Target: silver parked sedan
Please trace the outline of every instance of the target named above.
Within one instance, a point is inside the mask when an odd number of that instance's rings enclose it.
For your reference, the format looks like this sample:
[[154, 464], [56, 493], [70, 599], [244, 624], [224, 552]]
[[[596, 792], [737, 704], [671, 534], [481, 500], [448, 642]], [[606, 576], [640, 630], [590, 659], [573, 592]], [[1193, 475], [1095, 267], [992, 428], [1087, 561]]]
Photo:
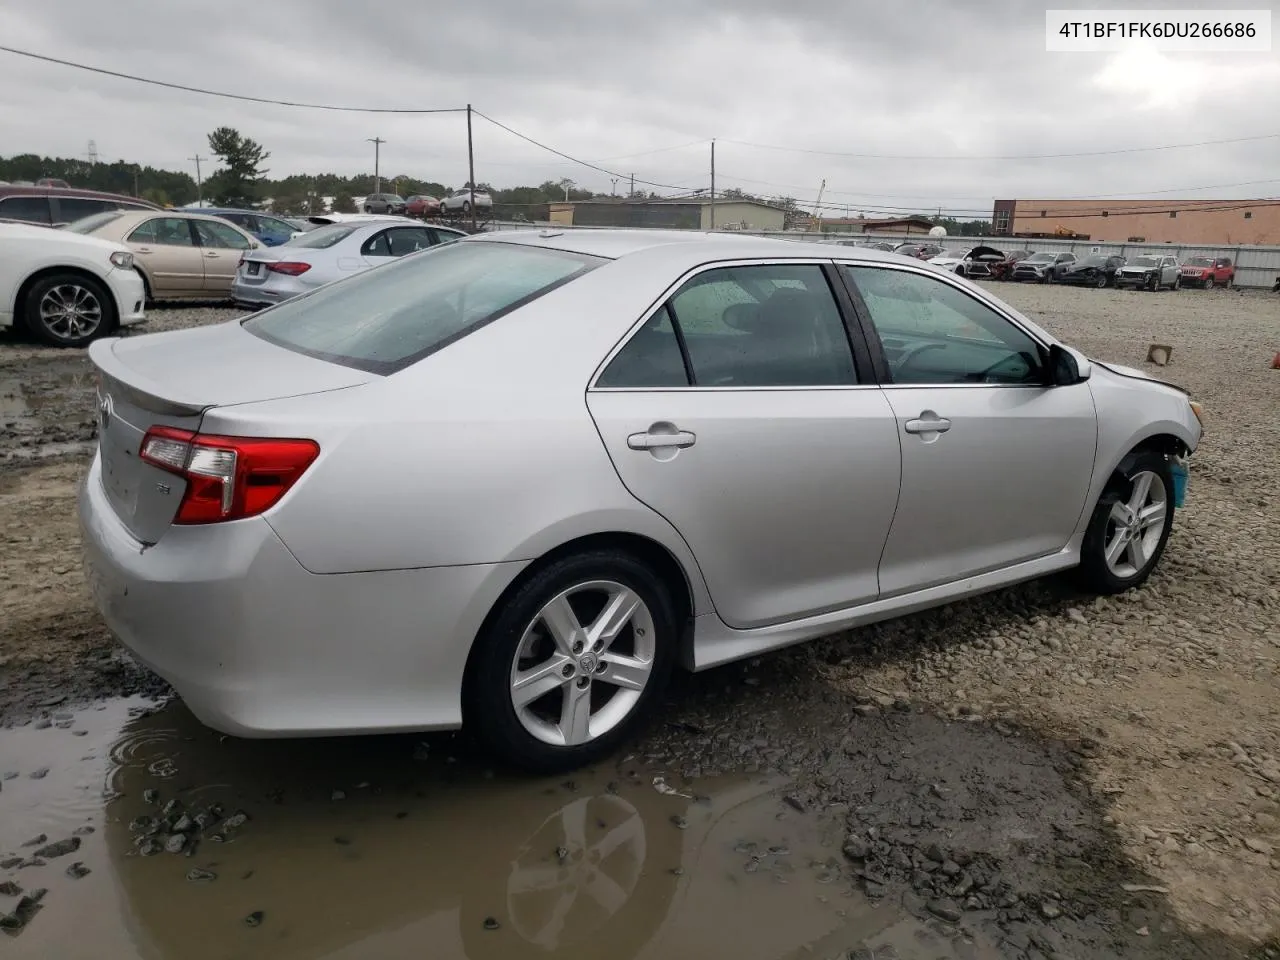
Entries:
[[270, 306], [334, 281], [433, 246], [466, 237], [465, 233], [445, 227], [426, 226], [403, 217], [370, 215], [357, 220], [343, 221], [309, 231], [279, 245], [249, 252], [240, 259], [232, 285], [232, 297], [239, 305], [254, 308]]
[[106, 620], [127, 646], [173, 685], [204, 723], [228, 733], [270, 737], [472, 727], [507, 761], [542, 770], [580, 765], [616, 748], [659, 703], [674, 665], [698, 670], [1072, 567], [1098, 592], [1119, 592], [1144, 582], [1161, 556], [1186, 484], [1185, 460], [1201, 439], [1200, 408], [1183, 392], [1135, 370], [1085, 358], [973, 283], [920, 262], [865, 249], [673, 231], [513, 231], [442, 245], [246, 318], [198, 329], [98, 341], [89, 353], [100, 374], [100, 443], [79, 502], [90, 584]]

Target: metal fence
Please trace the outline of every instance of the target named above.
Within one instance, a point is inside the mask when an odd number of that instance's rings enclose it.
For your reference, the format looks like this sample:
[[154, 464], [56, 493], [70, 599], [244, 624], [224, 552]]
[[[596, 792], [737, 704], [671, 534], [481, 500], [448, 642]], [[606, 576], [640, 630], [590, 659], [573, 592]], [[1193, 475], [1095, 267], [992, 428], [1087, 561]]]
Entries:
[[[737, 234], [791, 240], [836, 244], [843, 241], [936, 242], [949, 250], [964, 251], [981, 243], [1006, 251], [1025, 249], [1054, 252], [1072, 252], [1080, 256], [1096, 253], [1131, 258], [1144, 255], [1175, 255], [1181, 262], [1193, 256], [1230, 257], [1235, 265], [1235, 285], [1241, 287], [1270, 288], [1280, 276], [1280, 246], [1223, 245], [1225, 246], [1104, 242], [1064, 239], [1030, 239], [1006, 237], [957, 237], [929, 238], [896, 234], [860, 234], [789, 231], [724, 231]], [[562, 224], [494, 221], [485, 226], [490, 230], [537, 229], [572, 230], [629, 229], [592, 226], [567, 226]]]

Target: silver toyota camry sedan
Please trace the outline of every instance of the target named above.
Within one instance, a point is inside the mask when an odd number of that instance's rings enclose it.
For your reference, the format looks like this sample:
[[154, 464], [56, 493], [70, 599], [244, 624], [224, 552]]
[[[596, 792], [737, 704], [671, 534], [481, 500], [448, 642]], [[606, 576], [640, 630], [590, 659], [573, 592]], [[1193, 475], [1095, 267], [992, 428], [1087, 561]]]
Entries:
[[99, 372], [100, 443], [79, 502], [90, 584], [107, 622], [129, 649], [171, 683], [205, 724], [230, 734], [261, 737], [469, 728], [506, 761], [540, 770], [574, 767], [613, 751], [659, 704], [673, 668], [702, 669], [1073, 567], [1093, 589], [1110, 594], [1142, 584], [1162, 556], [1201, 430], [1199, 405], [1176, 387], [1078, 353], [978, 286], [920, 261], [867, 249], [687, 232], [532, 230], [470, 237], [388, 263], [246, 318], [198, 329], [96, 341], [89, 353]]

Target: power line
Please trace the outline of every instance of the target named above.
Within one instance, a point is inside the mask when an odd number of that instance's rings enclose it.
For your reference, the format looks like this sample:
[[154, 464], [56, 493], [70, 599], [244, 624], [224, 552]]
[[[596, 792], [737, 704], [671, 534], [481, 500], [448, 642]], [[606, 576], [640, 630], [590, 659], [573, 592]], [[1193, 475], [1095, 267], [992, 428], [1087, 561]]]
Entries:
[[[587, 161], [574, 157], [555, 148], [534, 139], [492, 118], [477, 110], [473, 110], [474, 114], [513, 135], [527, 142], [572, 162], [608, 175], [622, 178], [628, 176]], [[660, 183], [634, 178], [634, 182], [639, 184], [667, 189], [683, 190], [688, 188], [676, 185]]]
[[997, 161], [1063, 159], [1139, 153], [1276, 139], [1280, 138], [1280, 132], [1263, 135], [1141, 147], [1048, 154], [998, 155], [914, 155], [874, 154], [831, 151], [729, 139], [722, 141], [754, 148], [826, 156], [856, 159], [935, 161]]
[[433, 114], [465, 112], [466, 108], [378, 108], [308, 103], [255, 97], [200, 88], [123, 73], [0, 45], [0, 51], [99, 74], [167, 88], [227, 99], [273, 105], [342, 112], [393, 114]]

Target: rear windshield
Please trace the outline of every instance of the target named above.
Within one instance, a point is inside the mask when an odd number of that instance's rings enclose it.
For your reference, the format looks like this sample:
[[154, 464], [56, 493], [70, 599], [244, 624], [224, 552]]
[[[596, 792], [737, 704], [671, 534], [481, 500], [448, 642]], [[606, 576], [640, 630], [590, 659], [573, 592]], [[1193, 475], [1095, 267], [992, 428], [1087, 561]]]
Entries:
[[317, 358], [385, 375], [400, 370], [472, 331], [606, 262], [602, 258], [500, 242], [476, 241], [444, 244], [325, 286], [243, 321], [244, 329], [272, 343]]
[[68, 223], [62, 229], [68, 232], [87, 235], [122, 216], [120, 211], [108, 211], [87, 216]]
[[285, 246], [318, 249], [325, 249], [333, 246], [361, 227], [359, 223], [350, 224], [334, 224], [317, 227], [302, 235], [286, 241]]

